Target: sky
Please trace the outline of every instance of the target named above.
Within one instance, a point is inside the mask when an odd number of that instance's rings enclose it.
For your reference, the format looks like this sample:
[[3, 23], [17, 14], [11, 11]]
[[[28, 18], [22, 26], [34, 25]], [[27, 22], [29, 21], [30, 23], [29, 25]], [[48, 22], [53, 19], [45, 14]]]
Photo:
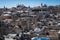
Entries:
[[48, 6], [51, 5], [55, 6], [56, 5], [60, 5], [60, 0], [0, 0], [0, 8], [3, 8], [4, 6], [9, 8], [14, 7], [15, 7], [19, 4], [24, 4], [25, 6], [29, 6], [33, 7], [36, 6], [40, 6], [42, 2], [42, 4], [47, 4]]

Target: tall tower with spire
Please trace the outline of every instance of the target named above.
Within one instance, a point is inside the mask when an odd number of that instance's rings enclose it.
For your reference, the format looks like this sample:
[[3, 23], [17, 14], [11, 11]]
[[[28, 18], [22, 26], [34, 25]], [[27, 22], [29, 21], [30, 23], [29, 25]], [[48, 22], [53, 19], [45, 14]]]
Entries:
[[43, 6], [42, 2], [41, 4], [41, 8]]
[[4, 4], [4, 8], [7, 8], [5, 6]]

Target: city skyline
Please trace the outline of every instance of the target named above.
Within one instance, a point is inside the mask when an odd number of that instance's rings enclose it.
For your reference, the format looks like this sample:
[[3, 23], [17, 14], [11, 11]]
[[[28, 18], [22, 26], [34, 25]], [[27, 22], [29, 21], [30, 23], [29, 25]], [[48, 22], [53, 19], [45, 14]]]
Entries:
[[0, 8], [3, 8], [4, 6], [9, 8], [14, 7], [15, 7], [19, 4], [24, 4], [25, 6], [29, 6], [33, 7], [36, 6], [40, 6], [41, 4], [41, 3], [49, 5], [47, 6], [51, 5], [55, 6], [56, 5], [60, 5], [60, 0], [0, 0]]

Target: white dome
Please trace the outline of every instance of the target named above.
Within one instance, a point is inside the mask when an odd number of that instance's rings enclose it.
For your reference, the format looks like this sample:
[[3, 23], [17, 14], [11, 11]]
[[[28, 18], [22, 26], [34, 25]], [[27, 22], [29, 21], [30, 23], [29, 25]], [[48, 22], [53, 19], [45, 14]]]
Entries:
[[5, 14], [2, 16], [11, 16], [9, 14]]

